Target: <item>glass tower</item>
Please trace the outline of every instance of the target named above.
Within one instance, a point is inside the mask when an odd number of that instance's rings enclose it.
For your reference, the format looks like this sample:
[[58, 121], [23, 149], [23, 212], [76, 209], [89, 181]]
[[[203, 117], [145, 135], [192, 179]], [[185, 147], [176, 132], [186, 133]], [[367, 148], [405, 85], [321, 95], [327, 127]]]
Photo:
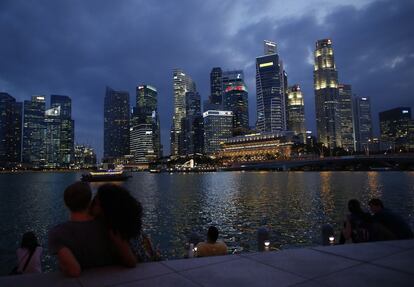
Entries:
[[230, 111], [225, 111], [211, 110], [203, 113], [204, 123], [204, 150], [206, 154], [212, 154], [220, 149], [220, 144], [224, 141], [231, 137], [233, 133], [233, 113]]
[[355, 97], [353, 106], [354, 118], [355, 147], [355, 150], [360, 151], [366, 151], [369, 145], [369, 140], [373, 138], [372, 131], [371, 112], [370, 97]]
[[338, 74], [335, 66], [332, 42], [330, 39], [325, 39], [316, 41], [316, 48], [314, 54], [315, 63], [314, 68], [314, 79], [315, 101], [317, 132], [318, 142], [320, 142], [330, 149], [341, 146], [341, 131], [338, 83]]
[[303, 142], [305, 142], [306, 133], [305, 120], [304, 100], [302, 92], [300, 86], [296, 84], [288, 88], [287, 97], [287, 124], [288, 130], [293, 131], [295, 134], [300, 136]]
[[204, 142], [203, 119], [201, 112], [201, 101], [200, 96], [198, 92], [186, 92], [186, 116], [183, 120], [182, 124], [183, 136], [183, 140], [182, 147], [183, 145], [182, 155], [186, 155], [198, 153], [200, 154], [203, 153]]
[[352, 100], [352, 92], [351, 85], [343, 84], [338, 85], [339, 104], [340, 120], [341, 128], [340, 132], [341, 136], [341, 143], [343, 148], [347, 151], [354, 151], [354, 130]]
[[221, 105], [222, 105], [223, 89], [222, 69], [219, 67], [214, 67], [211, 72], [210, 75], [210, 93], [211, 91], [210, 100], [210, 104], [216, 106], [216, 109], [220, 109]]

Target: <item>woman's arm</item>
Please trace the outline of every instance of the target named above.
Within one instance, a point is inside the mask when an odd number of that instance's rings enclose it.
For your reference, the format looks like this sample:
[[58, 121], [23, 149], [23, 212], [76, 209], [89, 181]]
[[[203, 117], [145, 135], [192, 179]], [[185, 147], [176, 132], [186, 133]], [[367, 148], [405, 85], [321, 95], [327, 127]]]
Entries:
[[122, 239], [119, 234], [114, 234], [112, 230], [109, 233], [109, 236], [114, 248], [117, 256], [121, 264], [126, 267], [132, 268], [136, 266], [137, 260], [135, 255], [132, 251], [130, 246], [129, 241]]
[[59, 263], [59, 265], [63, 273], [68, 276], [73, 277], [79, 277], [81, 273], [81, 269], [80, 265], [75, 257], [69, 248], [65, 247], [63, 247], [58, 251], [57, 255]]

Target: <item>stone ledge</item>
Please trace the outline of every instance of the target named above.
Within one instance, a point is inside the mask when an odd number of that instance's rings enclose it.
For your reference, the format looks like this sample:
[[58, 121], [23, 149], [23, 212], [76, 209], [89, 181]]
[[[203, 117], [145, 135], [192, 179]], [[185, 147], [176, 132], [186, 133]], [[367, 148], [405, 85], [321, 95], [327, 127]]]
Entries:
[[413, 286], [414, 278], [414, 240], [394, 241], [331, 246], [284, 250], [276, 252], [250, 253], [213, 257], [175, 260], [141, 264], [131, 269], [113, 266], [88, 270], [84, 272], [80, 278], [74, 279], [65, 277], [59, 272], [0, 277], [0, 286], [4, 287], [13, 286], [73, 286], [82, 287], [105, 286], [120, 286], [124, 287], [139, 286], [256, 286], [363, 286]]

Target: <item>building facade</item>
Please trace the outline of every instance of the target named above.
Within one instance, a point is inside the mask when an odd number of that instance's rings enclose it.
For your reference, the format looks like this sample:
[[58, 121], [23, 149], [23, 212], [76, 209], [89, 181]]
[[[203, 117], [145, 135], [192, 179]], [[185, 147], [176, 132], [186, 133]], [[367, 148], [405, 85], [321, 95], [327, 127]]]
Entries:
[[354, 120], [355, 147], [355, 150], [360, 152], [365, 151], [366, 152], [369, 147], [369, 141], [373, 138], [372, 127], [371, 110], [370, 97], [355, 97], [353, 106]]
[[215, 105], [213, 106], [218, 110], [222, 108], [223, 94], [223, 81], [222, 76], [223, 73], [221, 68], [219, 67], [214, 67], [211, 72], [210, 75], [210, 96], [209, 100], [211, 105]]
[[122, 158], [129, 154], [129, 131], [130, 109], [129, 93], [124, 91], [116, 91], [107, 86], [104, 101], [104, 161], [111, 162]]
[[232, 111], [233, 115], [233, 135], [245, 134], [249, 129], [249, 122], [248, 99], [248, 94], [247, 87], [244, 81], [244, 75], [242, 70], [234, 70], [234, 71], [223, 72], [223, 110], [228, 111]]
[[182, 122], [186, 115], [186, 98], [185, 96], [187, 92], [196, 92], [196, 87], [190, 76], [189, 76], [181, 69], [173, 69], [173, 80], [174, 102], [174, 107], [173, 118], [170, 136], [171, 148], [171, 156], [177, 156], [182, 154], [183, 133], [182, 132]]
[[351, 85], [343, 84], [339, 84], [338, 87], [339, 103], [339, 107], [341, 130], [340, 129], [341, 139], [341, 143], [342, 147], [347, 151], [354, 151], [354, 131], [352, 99], [352, 90]]
[[93, 148], [89, 146], [85, 145], [78, 145], [80, 144], [74, 146], [74, 163], [76, 168], [83, 169], [87, 169], [96, 167], [97, 161], [97, 157], [95, 152]]
[[44, 96], [32, 96], [31, 101], [24, 101], [23, 122], [23, 144], [22, 159], [23, 163], [28, 164], [36, 168], [44, 166], [46, 162], [45, 153], [45, 137], [46, 131], [45, 116], [46, 104]]
[[402, 150], [406, 151], [414, 149], [414, 124], [411, 115], [411, 107], [399, 107], [390, 110], [384, 111], [379, 113], [380, 127], [381, 141], [387, 144], [392, 151], [397, 151]]
[[276, 47], [276, 43], [269, 41], [264, 41], [265, 55], [256, 58], [256, 86], [257, 108], [257, 122], [256, 127], [259, 132], [274, 132], [286, 130], [286, 101], [285, 99], [287, 83], [287, 75], [283, 69], [283, 65], [279, 58]]
[[305, 117], [304, 100], [302, 91], [299, 85], [296, 84], [288, 88], [287, 95], [286, 110], [287, 108], [287, 129], [292, 131], [302, 139], [302, 142], [305, 142], [306, 134]]
[[200, 96], [198, 92], [186, 92], [186, 115], [183, 119], [182, 124], [183, 137], [182, 150], [181, 155], [202, 154], [204, 150], [204, 139], [203, 118], [201, 112], [201, 101]]
[[220, 144], [227, 139], [233, 136], [233, 111], [227, 111], [211, 110], [203, 113], [204, 125], [204, 150], [205, 154], [212, 154], [220, 150]]
[[22, 132], [22, 103], [16, 101], [16, 99], [7, 93], [0, 93], [0, 166], [7, 167], [15, 166], [21, 162], [21, 154]]
[[331, 39], [325, 39], [316, 41], [316, 48], [314, 54], [314, 58], [315, 62], [314, 67], [314, 82], [317, 135], [318, 141], [331, 149], [342, 146], [341, 139], [341, 128], [339, 106], [338, 75], [335, 65], [332, 43]]

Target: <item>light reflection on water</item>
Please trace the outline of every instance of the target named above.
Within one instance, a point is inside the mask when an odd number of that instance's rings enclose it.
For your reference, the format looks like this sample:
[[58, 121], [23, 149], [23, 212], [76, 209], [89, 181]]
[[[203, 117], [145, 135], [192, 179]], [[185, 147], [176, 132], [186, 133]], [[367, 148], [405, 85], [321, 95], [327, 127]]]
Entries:
[[[133, 178], [123, 183], [142, 204], [145, 212], [144, 229], [160, 246], [164, 258], [182, 258], [185, 252], [184, 245], [190, 233], [195, 232], [204, 235], [208, 226], [214, 224], [219, 228], [221, 237], [232, 247], [241, 247], [246, 251], [256, 250], [256, 232], [264, 220], [271, 229], [271, 244], [273, 248], [288, 248], [320, 244], [320, 226], [325, 223], [331, 223], [338, 231], [346, 211], [347, 201], [352, 198], [358, 198], [366, 207], [366, 202], [373, 197], [381, 197], [386, 204], [414, 224], [414, 172], [238, 172], [222, 172], [199, 174], [167, 174], [134, 173]], [[27, 230], [34, 230], [41, 240], [43, 246], [47, 248], [47, 231], [52, 226], [67, 219], [68, 214], [63, 203], [63, 191], [66, 186], [80, 178], [80, 173], [26, 173], [22, 174], [0, 174], [0, 224], [1, 228], [0, 249], [0, 274], [8, 273], [15, 264], [15, 252], [22, 234]], [[44, 268], [52, 271], [55, 267], [55, 261], [48, 256], [45, 249]], [[95, 191], [100, 184], [92, 184]]]

